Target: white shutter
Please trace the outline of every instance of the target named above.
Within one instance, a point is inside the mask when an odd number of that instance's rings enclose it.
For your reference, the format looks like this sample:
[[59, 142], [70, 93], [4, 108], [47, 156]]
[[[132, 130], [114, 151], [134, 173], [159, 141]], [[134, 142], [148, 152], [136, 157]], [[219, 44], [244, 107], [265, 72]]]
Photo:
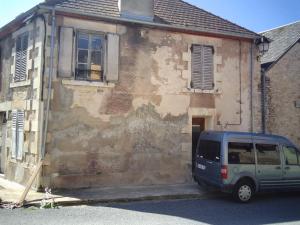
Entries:
[[17, 142], [17, 135], [16, 130], [17, 132], [17, 110], [13, 110], [12, 113], [12, 133], [11, 138], [12, 136], [11, 154], [12, 158], [16, 158]]
[[214, 78], [213, 73], [214, 75], [213, 66], [213, 48], [209, 46], [203, 46], [203, 67], [202, 88], [205, 90], [212, 90], [214, 87]]
[[74, 32], [73, 28], [61, 27], [60, 28], [60, 33], [59, 52], [59, 61], [58, 76], [61, 77], [67, 78], [68, 77], [72, 77], [73, 75], [73, 70], [72, 72], [73, 64], [73, 53], [74, 43], [73, 45], [74, 39], [74, 35], [73, 37]]
[[18, 138], [17, 147], [17, 158], [18, 160], [22, 160], [23, 156], [24, 137], [24, 111], [18, 111], [17, 116], [17, 140]]
[[24, 33], [17, 38], [16, 45], [16, 51], [15, 68], [15, 72], [14, 81], [17, 82], [21, 81], [25, 81], [27, 76], [27, 66], [28, 48], [28, 33]]
[[112, 82], [117, 82], [119, 78], [119, 36], [116, 34], [108, 34], [107, 37], [107, 65], [106, 76], [106, 80]]
[[214, 87], [214, 82], [213, 53], [213, 47], [209, 46], [197, 45], [193, 45], [192, 50], [192, 88], [196, 89], [207, 90], [212, 90]]

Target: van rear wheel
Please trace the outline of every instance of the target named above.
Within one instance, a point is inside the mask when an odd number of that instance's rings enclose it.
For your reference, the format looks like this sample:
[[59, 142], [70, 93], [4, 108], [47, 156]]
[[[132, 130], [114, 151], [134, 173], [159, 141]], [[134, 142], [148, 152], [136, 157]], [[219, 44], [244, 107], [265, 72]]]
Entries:
[[241, 181], [236, 184], [233, 192], [233, 196], [235, 200], [242, 203], [246, 203], [250, 202], [253, 196], [254, 192], [254, 188], [251, 182], [245, 181]]

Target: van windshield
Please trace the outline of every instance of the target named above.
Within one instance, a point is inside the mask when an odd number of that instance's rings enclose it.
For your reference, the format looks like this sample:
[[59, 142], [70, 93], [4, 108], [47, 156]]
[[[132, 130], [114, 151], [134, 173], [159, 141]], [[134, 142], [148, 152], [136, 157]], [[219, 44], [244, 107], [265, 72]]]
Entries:
[[216, 141], [204, 140], [200, 140], [198, 147], [198, 153], [200, 157], [208, 160], [216, 162], [220, 162], [220, 157], [221, 143]]

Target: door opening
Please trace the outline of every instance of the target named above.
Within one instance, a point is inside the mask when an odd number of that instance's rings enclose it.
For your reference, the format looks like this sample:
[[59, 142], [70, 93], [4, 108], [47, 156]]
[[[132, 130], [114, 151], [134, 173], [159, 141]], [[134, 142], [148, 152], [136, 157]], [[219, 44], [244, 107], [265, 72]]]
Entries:
[[192, 121], [192, 172], [194, 175], [196, 157], [196, 150], [200, 134], [205, 130], [205, 118], [193, 118]]

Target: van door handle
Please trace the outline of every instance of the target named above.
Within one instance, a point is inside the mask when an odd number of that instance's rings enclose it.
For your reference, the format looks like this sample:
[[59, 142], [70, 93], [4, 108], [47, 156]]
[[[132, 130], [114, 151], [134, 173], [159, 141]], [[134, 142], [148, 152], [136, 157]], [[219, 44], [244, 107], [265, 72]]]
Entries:
[[274, 169], [280, 170], [282, 168], [279, 166]]
[[290, 170], [290, 167], [285, 167], [286, 170]]

